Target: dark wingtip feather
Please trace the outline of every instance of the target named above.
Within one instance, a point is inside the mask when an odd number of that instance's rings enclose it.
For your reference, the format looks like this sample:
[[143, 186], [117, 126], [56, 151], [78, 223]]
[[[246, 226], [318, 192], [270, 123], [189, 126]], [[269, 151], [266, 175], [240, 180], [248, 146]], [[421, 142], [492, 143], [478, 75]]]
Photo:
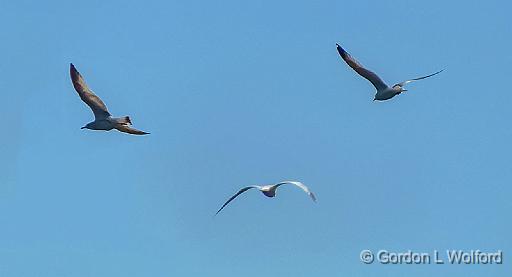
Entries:
[[340, 56], [345, 57], [347, 53], [338, 43], [336, 43], [338, 54], [339, 52]]
[[214, 217], [218, 215], [223, 209], [226, 205], [225, 203], [215, 214]]
[[316, 195], [312, 192], [311, 191], [310, 196], [315, 203], [317, 202], [317, 200]]
[[70, 65], [70, 73], [73, 85], [77, 91], [81, 89], [83, 89], [82, 88], [79, 83], [80, 74], [73, 64], [71, 62]]
[[151, 133], [143, 131], [137, 131], [139, 132], [133, 134], [138, 135], [148, 135]]
[[79, 73], [75, 66], [74, 67], [73, 63], [70, 63], [70, 72], [72, 76], [79, 75]]

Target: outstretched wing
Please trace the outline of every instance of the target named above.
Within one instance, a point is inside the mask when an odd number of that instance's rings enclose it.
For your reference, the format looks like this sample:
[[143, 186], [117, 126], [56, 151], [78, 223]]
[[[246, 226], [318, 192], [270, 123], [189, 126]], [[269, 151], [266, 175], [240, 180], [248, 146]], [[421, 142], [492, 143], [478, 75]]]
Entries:
[[84, 78], [81, 75], [77, 70], [71, 62], [70, 67], [70, 73], [73, 85], [80, 97], [92, 110], [96, 120], [105, 118], [111, 116], [111, 115], [108, 111], [106, 106], [103, 101], [90, 90], [85, 82]]
[[404, 81], [395, 85], [395, 86], [399, 86], [402, 87], [407, 84], [411, 82], [427, 78], [435, 75], [441, 73], [445, 69], [441, 70], [432, 74], [425, 76], [412, 79]]
[[234, 195], [225, 202], [222, 206], [216, 213], [216, 215], [227, 205], [238, 196], [248, 190], [254, 188], [259, 188], [256, 186], [249, 186], [241, 189]]
[[276, 188], [282, 185], [287, 184], [291, 184], [296, 186], [300, 188], [310, 196], [312, 200], [316, 202], [316, 196], [311, 192], [307, 186], [300, 182], [296, 181], [285, 181], [275, 184], [275, 186]]
[[150, 134], [150, 133], [139, 130], [136, 129], [132, 127], [128, 124], [117, 124], [115, 128], [120, 131], [123, 132], [136, 135], [143, 135]]
[[370, 81], [378, 91], [386, 88], [388, 87], [377, 74], [365, 68], [338, 44], [336, 44], [337, 46], [337, 50], [342, 59], [354, 70], [360, 75]]

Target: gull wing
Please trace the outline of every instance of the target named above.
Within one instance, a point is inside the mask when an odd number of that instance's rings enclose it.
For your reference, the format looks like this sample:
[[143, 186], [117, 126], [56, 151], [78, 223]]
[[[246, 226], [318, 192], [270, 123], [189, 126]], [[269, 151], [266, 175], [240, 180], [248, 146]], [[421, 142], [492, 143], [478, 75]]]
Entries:
[[377, 74], [365, 68], [338, 44], [336, 44], [337, 46], [337, 50], [342, 59], [354, 70], [360, 75], [372, 83], [377, 90], [381, 90], [384, 89], [388, 87]]
[[259, 188], [258, 186], [249, 186], [241, 189], [234, 195], [225, 202], [222, 206], [216, 213], [216, 215], [227, 205], [238, 196], [246, 191], [250, 189], [256, 188], [260, 189]]
[[284, 182], [280, 182], [274, 185], [276, 188], [282, 185], [287, 184], [291, 184], [296, 186], [300, 188], [310, 196], [312, 200], [316, 202], [316, 197], [313, 192], [311, 192], [307, 186], [300, 182], [296, 181], [282, 181]]
[[435, 75], [440, 73], [445, 70], [444, 69], [439, 71], [438, 71], [432, 74], [425, 76], [412, 79], [404, 81], [400, 83], [394, 85], [394, 86], [398, 86], [402, 87], [407, 84], [411, 82], [427, 78]]
[[73, 85], [75, 89], [80, 97], [92, 110], [96, 120], [106, 118], [112, 115], [108, 111], [106, 106], [102, 100], [89, 89], [84, 79], [71, 62], [70, 67], [70, 73]]
[[149, 134], [149, 133], [139, 130], [136, 129], [127, 124], [122, 124], [124, 125], [118, 124], [115, 128], [120, 131], [126, 133], [137, 135], [144, 135]]

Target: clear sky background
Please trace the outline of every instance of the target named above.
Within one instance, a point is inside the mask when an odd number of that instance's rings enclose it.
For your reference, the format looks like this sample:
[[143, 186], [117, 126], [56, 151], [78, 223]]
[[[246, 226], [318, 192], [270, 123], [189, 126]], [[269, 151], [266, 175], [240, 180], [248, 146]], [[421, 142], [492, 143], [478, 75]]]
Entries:
[[[1, 1], [0, 6], [0, 86], [4, 104], [0, 112], [3, 134], [0, 138], [0, 276], [462, 276], [511, 276], [512, 148], [510, 69], [512, 41], [509, 1], [186, 1]], [[429, 252], [448, 249], [504, 251], [503, 265], [364, 265], [358, 258], [362, 249]], [[78, 98], [69, 78], [69, 62], [73, 62], [89, 84], [116, 116], [131, 115], [135, 127], [152, 133], [147, 136], [132, 136], [114, 131], [100, 132], [79, 129], [93, 119], [90, 109]], [[374, 86], [354, 73], [339, 57], [334, 46], [336, 42], [391, 84], [444, 69], [443, 74], [408, 85], [406, 93], [385, 102], [373, 102]], [[319, 197], [316, 204], [295, 186], [281, 187], [272, 200], [255, 191], [246, 192], [214, 219], [214, 213], [226, 199], [243, 186], [270, 183], [288, 179], [304, 181]]]

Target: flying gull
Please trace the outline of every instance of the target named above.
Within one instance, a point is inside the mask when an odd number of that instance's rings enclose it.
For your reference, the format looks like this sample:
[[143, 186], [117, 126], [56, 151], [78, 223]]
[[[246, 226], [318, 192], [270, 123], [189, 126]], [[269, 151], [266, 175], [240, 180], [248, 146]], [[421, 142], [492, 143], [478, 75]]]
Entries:
[[227, 205], [238, 196], [243, 193], [250, 189], [254, 189], [253, 188], [257, 189], [262, 192], [265, 196], [270, 197], [275, 197], [277, 188], [282, 185], [287, 184], [291, 184], [296, 186], [300, 188], [310, 196], [313, 201], [317, 201], [315, 196], [303, 183], [296, 181], [283, 181], [278, 183], [269, 185], [259, 186], [255, 185], [242, 188], [238, 192], [225, 202], [222, 206], [216, 213], [217, 214]]
[[119, 117], [121, 118], [112, 117], [103, 101], [89, 89], [84, 79], [71, 62], [70, 67], [70, 73], [73, 85], [79, 96], [91, 109], [94, 115], [95, 119], [94, 121], [87, 124], [80, 129], [102, 130], [109, 131], [113, 129], [130, 134], [141, 135], [150, 134], [131, 127], [132, 123], [129, 116]]
[[375, 73], [365, 68], [355, 59], [348, 53], [338, 44], [336, 44], [338, 53], [347, 64], [360, 75], [369, 81], [373, 84], [377, 91], [374, 98], [374, 101], [377, 100], [381, 101], [390, 99], [399, 94], [408, 90], [402, 88], [406, 85], [411, 82], [427, 78], [435, 75], [443, 71], [443, 70], [434, 73], [429, 75], [408, 80], [396, 84], [390, 87]]

